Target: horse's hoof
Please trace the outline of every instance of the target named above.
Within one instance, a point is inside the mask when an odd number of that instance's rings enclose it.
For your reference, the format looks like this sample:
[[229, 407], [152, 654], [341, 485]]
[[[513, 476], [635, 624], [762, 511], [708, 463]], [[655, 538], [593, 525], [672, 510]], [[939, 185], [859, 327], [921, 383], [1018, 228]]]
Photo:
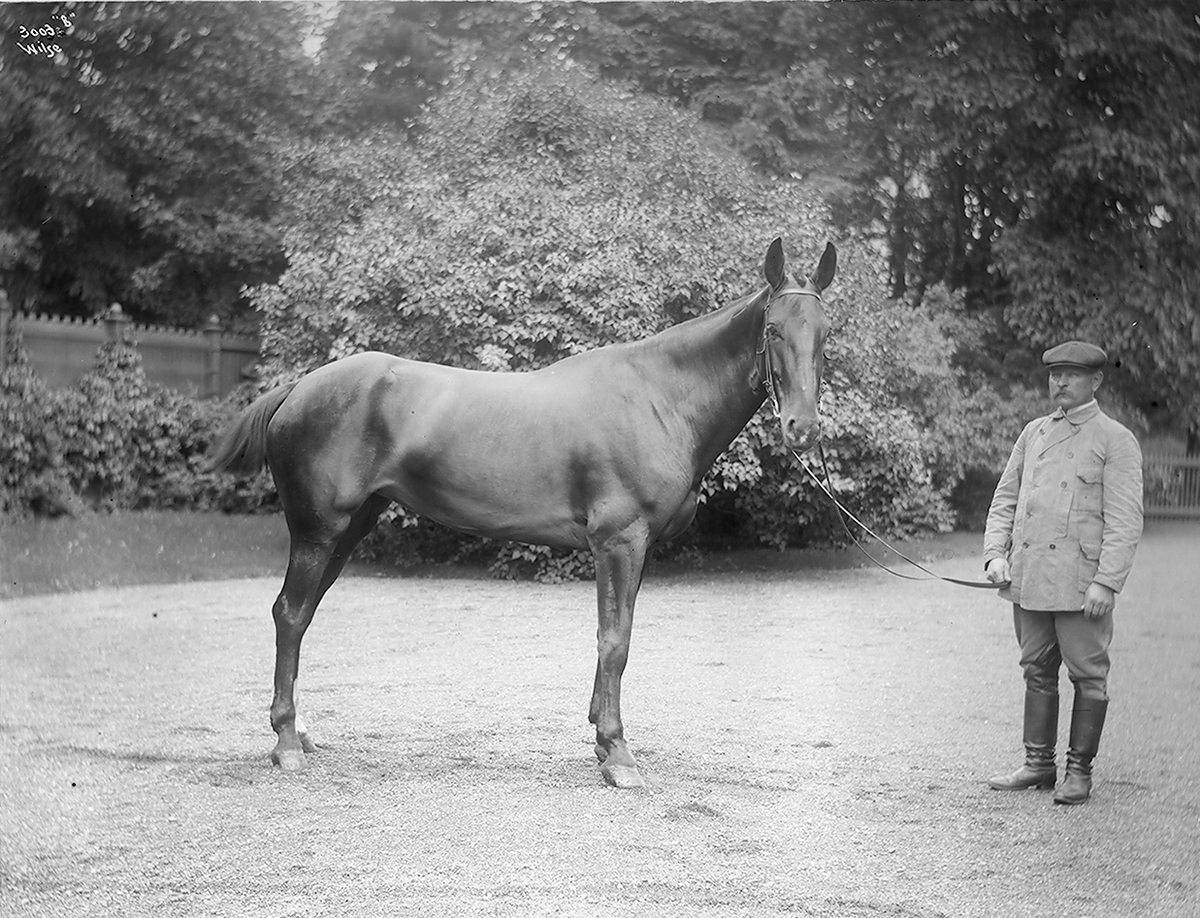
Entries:
[[272, 762], [277, 765], [285, 772], [300, 772], [306, 767], [306, 758], [303, 751], [291, 749], [281, 751], [277, 749], [272, 752], [271, 757]]
[[646, 786], [636, 766], [604, 763], [601, 767], [602, 776], [609, 785], [619, 789], [638, 789]]

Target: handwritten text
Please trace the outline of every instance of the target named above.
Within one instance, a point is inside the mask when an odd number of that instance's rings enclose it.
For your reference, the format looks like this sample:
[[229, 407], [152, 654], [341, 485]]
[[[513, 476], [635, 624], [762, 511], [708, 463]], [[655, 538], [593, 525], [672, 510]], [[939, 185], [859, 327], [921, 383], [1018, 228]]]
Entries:
[[32, 56], [44, 56], [52, 58], [63, 51], [62, 46], [52, 39], [67, 36], [73, 29], [72, 17], [76, 14], [72, 11], [54, 16], [51, 21], [35, 26], [18, 25], [18, 34], [17, 47], [23, 52]]

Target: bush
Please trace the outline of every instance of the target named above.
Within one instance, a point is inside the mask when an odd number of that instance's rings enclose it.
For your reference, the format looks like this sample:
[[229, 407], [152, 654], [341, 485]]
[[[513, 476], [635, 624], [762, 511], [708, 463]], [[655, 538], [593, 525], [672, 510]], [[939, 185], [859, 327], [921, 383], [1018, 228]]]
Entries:
[[0, 513], [16, 515], [73, 515], [88, 509], [180, 509], [252, 512], [275, 505], [276, 500], [266, 475], [248, 479], [203, 471], [204, 457], [210, 443], [246, 397], [240, 392], [221, 402], [196, 400], [147, 381], [138, 352], [129, 340], [108, 342], [99, 349], [96, 366], [75, 388], [50, 389], [32, 373], [19, 338], [15, 336], [8, 368], [0, 378]]

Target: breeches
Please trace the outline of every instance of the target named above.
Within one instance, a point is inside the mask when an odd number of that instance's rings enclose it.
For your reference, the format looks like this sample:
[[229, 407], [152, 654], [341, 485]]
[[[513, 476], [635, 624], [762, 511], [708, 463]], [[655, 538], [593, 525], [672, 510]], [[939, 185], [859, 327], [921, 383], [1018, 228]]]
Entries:
[[1109, 649], [1113, 633], [1112, 613], [1097, 619], [1087, 619], [1081, 611], [1047, 612], [1026, 610], [1014, 603], [1014, 627], [1021, 654], [1020, 662], [1028, 690], [1051, 696], [1058, 693], [1058, 676], [1061, 663], [1066, 662], [1069, 676], [1081, 698], [1107, 699], [1107, 676], [1110, 668]]

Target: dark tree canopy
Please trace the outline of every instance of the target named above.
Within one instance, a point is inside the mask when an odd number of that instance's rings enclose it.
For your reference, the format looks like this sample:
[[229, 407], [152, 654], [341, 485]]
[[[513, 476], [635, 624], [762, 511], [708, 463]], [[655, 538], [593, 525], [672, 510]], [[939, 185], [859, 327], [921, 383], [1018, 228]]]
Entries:
[[[283, 266], [281, 246], [271, 222], [276, 191], [268, 141], [272, 132], [302, 115], [310, 100], [301, 51], [302, 20], [290, 6], [270, 4], [30, 4], [0, 6], [0, 27], [6, 39], [0, 59], [0, 273], [17, 303], [56, 313], [87, 314], [118, 300], [135, 316], [193, 325], [214, 312], [228, 313], [241, 285], [277, 275]], [[49, 23], [63, 25], [56, 54], [30, 53], [8, 39]]]

